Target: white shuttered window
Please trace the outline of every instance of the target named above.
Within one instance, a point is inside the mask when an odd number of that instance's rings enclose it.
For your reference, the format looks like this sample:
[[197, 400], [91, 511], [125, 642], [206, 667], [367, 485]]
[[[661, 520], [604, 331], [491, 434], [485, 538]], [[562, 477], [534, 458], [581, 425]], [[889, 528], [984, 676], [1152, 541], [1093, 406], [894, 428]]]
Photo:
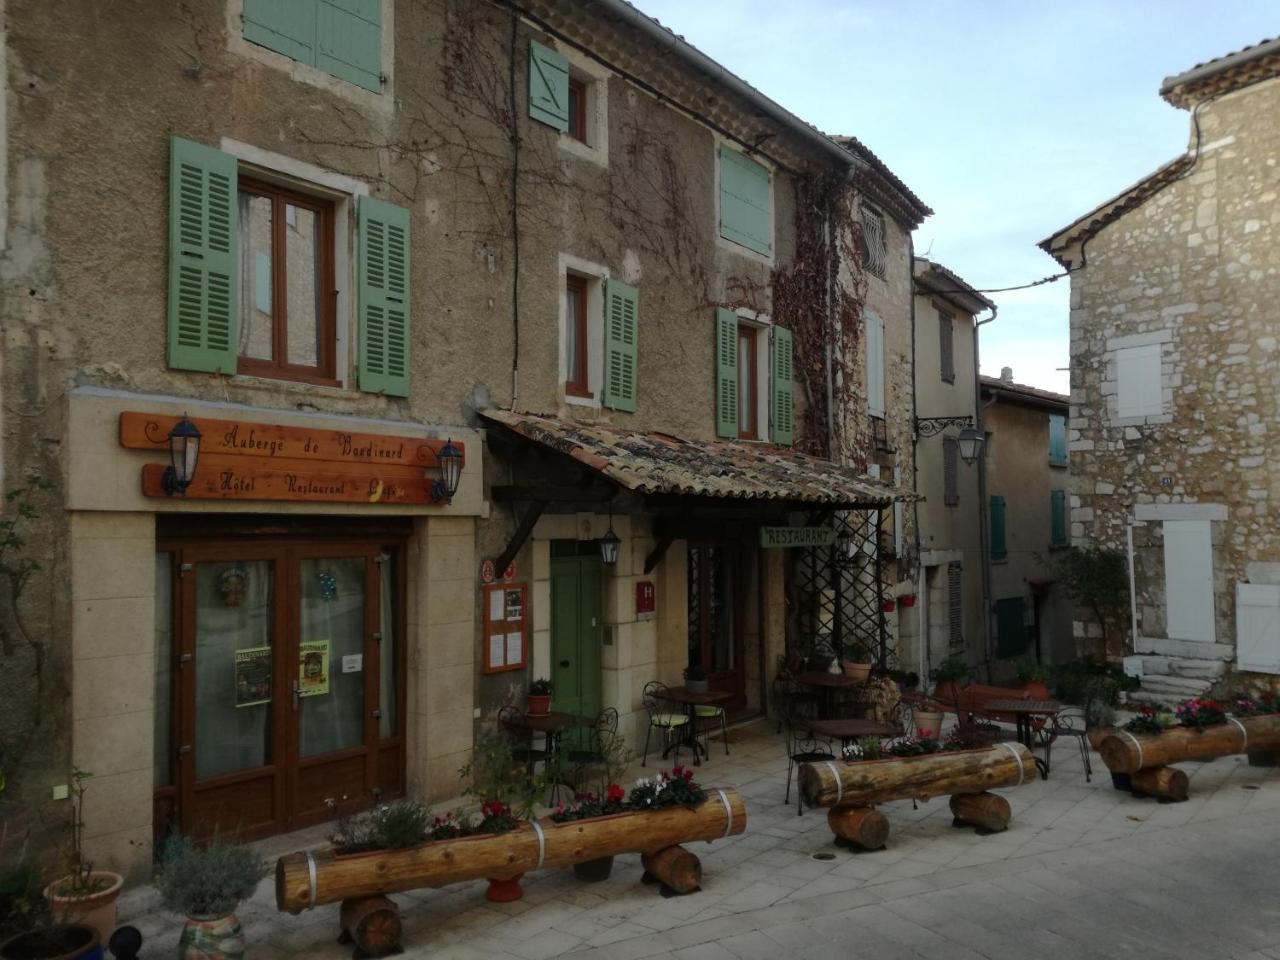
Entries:
[[868, 311], [865, 316], [866, 356], [866, 386], [868, 402], [868, 411], [871, 416], [884, 418], [885, 414], [885, 375], [884, 350], [885, 328], [883, 319]]
[[1122, 348], [1116, 351], [1117, 403], [1117, 414], [1120, 418], [1157, 416], [1164, 413], [1161, 380], [1161, 347], [1158, 343], [1139, 346]]

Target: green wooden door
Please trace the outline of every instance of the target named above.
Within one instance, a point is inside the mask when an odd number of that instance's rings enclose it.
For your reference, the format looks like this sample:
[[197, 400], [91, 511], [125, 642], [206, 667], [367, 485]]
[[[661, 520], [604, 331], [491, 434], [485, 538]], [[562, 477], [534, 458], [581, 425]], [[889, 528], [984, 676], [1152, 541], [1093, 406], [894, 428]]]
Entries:
[[1025, 623], [1025, 601], [1021, 596], [1016, 598], [998, 599], [996, 605], [997, 657], [1004, 658], [1018, 656], [1027, 649], [1029, 638]]
[[551, 563], [551, 638], [553, 697], [553, 710], [584, 717], [594, 717], [601, 711], [601, 564], [595, 544], [589, 544], [593, 555], [553, 556]]

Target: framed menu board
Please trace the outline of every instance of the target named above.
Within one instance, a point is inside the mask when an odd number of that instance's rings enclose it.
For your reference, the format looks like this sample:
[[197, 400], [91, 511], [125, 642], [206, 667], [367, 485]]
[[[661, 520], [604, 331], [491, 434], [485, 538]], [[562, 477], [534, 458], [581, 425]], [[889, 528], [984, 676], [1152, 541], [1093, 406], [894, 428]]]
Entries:
[[483, 656], [483, 673], [487, 674], [524, 669], [528, 661], [528, 628], [527, 585], [519, 583], [497, 583], [483, 586], [484, 619]]

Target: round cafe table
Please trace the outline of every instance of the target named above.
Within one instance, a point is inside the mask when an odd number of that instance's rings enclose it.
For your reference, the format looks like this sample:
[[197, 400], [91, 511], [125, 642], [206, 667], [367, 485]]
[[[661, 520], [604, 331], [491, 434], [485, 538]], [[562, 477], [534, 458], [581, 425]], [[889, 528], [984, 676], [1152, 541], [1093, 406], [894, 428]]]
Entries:
[[797, 674], [794, 682], [820, 690], [821, 695], [820, 708], [820, 719], [830, 719], [834, 713], [833, 704], [836, 691], [853, 689], [862, 686], [865, 681], [857, 680], [841, 673], [837, 674], [816, 671]]

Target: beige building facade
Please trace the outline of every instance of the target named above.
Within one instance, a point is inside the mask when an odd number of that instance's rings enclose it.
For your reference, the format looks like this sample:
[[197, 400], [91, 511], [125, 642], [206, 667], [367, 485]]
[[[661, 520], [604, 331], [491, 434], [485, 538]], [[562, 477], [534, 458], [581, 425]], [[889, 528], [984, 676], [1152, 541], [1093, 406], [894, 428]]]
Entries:
[[[1071, 328], [1071, 540], [1126, 552], [1135, 590], [1127, 648], [1144, 674], [1142, 696], [1170, 701], [1201, 693], [1226, 666], [1267, 674], [1280, 671], [1280, 546], [1274, 518], [1280, 450], [1275, 439], [1280, 364], [1274, 315], [1278, 212], [1277, 129], [1273, 119], [1280, 101], [1280, 45], [1271, 40], [1165, 80], [1160, 92], [1169, 103], [1192, 112], [1191, 135], [1185, 154], [1044, 241], [1041, 246], [1072, 271]], [[1078, 614], [1077, 641], [1096, 640], [1097, 626]]]
[[[27, 550], [43, 567], [19, 602], [34, 643], [6, 645], [0, 692], [13, 705], [0, 728], [17, 838], [62, 816], [71, 769], [92, 772], [85, 838], [96, 864], [141, 876], [166, 831], [256, 837], [293, 830], [392, 795], [451, 798], [475, 738], [539, 676], [555, 680], [557, 708], [587, 716], [613, 707], [634, 747], [646, 731], [642, 687], [702, 664], [732, 697], [731, 716], [764, 711], [779, 656], [836, 633], [888, 666], [910, 626], [884, 613], [884, 600], [908, 589], [902, 543], [912, 543], [911, 486], [910, 232], [929, 211], [862, 143], [827, 139], [622, 1], [594, 13], [573, 2], [342, 1], [340, 22], [315, 20], [310, 5], [237, 0], [162, 10], [139, 0], [92, 19], [54, 4], [8, 2], [6, 162], [3, 472], [8, 490], [36, 481]], [[857, 532], [854, 593], [874, 599], [874, 618], [845, 616], [835, 548], [765, 549], [760, 528], [839, 523]], [[200, 458], [168, 457], [186, 421], [201, 432]], [[827, 277], [825, 236], [840, 242], [839, 273]], [[142, 22], [149, 47], [174, 56], [137, 57]], [[616, 563], [601, 560], [610, 532], [619, 545]]]

